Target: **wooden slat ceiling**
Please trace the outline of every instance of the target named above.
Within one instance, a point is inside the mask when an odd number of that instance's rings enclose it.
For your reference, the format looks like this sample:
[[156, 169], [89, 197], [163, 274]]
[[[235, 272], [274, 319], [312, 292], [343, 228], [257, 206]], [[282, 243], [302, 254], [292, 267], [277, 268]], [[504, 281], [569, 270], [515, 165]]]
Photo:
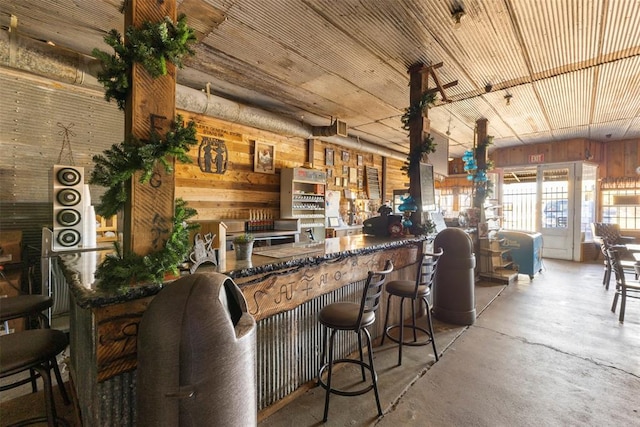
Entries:
[[[179, 11], [186, 14], [199, 36], [197, 53], [178, 74], [178, 83], [202, 90], [209, 82], [212, 93], [318, 126], [327, 125], [335, 117], [347, 122], [350, 136], [403, 152], [408, 151], [408, 138], [399, 120], [408, 104], [408, 67], [416, 63], [432, 64], [443, 63], [437, 74], [442, 83], [458, 80], [458, 85], [446, 91], [451, 103], [440, 103], [429, 111], [432, 130], [450, 137], [450, 154], [458, 156], [473, 143], [475, 121], [487, 117], [496, 148], [571, 138], [587, 138], [600, 141], [640, 138], [640, 3], [636, 0], [284, 0], [178, 0]], [[17, 16], [19, 33], [89, 55], [94, 46], [108, 51], [101, 38], [113, 27], [123, 31], [123, 16], [119, 11], [122, 0], [3, 0], [0, 4], [0, 24], [6, 32], [10, 15]], [[465, 14], [456, 30], [451, 13], [461, 7]]]

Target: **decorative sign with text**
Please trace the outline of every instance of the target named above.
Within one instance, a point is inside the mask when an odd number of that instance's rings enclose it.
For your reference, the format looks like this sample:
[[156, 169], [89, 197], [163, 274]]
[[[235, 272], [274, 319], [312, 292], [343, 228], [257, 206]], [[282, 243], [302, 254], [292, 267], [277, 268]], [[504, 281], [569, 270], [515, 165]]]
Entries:
[[529, 163], [543, 163], [544, 161], [544, 153], [539, 153], [541, 154], [533, 154], [529, 155]]

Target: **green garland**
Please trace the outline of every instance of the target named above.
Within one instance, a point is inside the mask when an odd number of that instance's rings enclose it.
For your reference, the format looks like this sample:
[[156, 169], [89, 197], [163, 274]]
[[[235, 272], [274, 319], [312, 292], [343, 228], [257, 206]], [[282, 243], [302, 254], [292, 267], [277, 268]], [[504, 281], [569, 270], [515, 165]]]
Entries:
[[[485, 181], [476, 181], [474, 178], [473, 207], [481, 207], [484, 203], [487, 197], [493, 196], [494, 183], [488, 179]], [[493, 136], [488, 135], [484, 140], [479, 142], [475, 150], [476, 154], [480, 148], [486, 150], [491, 145], [493, 144]], [[485, 168], [477, 169], [472, 172], [474, 176], [481, 172], [484, 176], [488, 170], [492, 170], [494, 167], [493, 161], [487, 159]]]
[[413, 148], [407, 157], [407, 159], [401, 169], [406, 175], [410, 177], [412, 172], [417, 168], [418, 168], [424, 154], [427, 154], [435, 152], [437, 144], [433, 144], [433, 139], [430, 134], [424, 138], [421, 145]]
[[[424, 154], [429, 154], [436, 151], [436, 144], [429, 133], [423, 140], [420, 146], [415, 147], [410, 151], [404, 164], [401, 168], [409, 178], [412, 172], [419, 166]], [[411, 123], [417, 118], [422, 116], [429, 105], [433, 105], [435, 100], [435, 93], [428, 91], [423, 93], [420, 99], [405, 110], [405, 112], [401, 118], [404, 130], [410, 131]]]
[[188, 153], [191, 147], [197, 144], [195, 123], [191, 120], [185, 128], [182, 117], [178, 115], [172, 125], [171, 130], [166, 133], [164, 141], [155, 131], [151, 135], [150, 140], [143, 143], [132, 135], [127, 141], [115, 144], [101, 155], [95, 155], [93, 159], [95, 166], [91, 174], [90, 183], [109, 188], [102, 197], [100, 203], [96, 208], [96, 212], [105, 217], [110, 217], [123, 209], [128, 196], [126, 183], [138, 171], [142, 171], [140, 182], [146, 184], [150, 179], [157, 164], [161, 164], [167, 172], [172, 172], [173, 168], [167, 157], [172, 156], [183, 163], [191, 163]]
[[[167, 74], [167, 61], [181, 68], [183, 56], [194, 53], [190, 46], [195, 40], [194, 30], [186, 26], [186, 16], [181, 14], [176, 25], [167, 17], [159, 23], [144, 22], [139, 29], [132, 26], [127, 28], [124, 43], [118, 30], [112, 30], [104, 39], [116, 52], [112, 55], [95, 48], [92, 54], [102, 62], [102, 71], [98, 73], [98, 80], [105, 86], [105, 100], [116, 99], [119, 109], [124, 110], [131, 87], [131, 74], [134, 62], [140, 63], [153, 79]], [[142, 141], [131, 134], [123, 143], [115, 144], [102, 155], [93, 156], [95, 166], [89, 183], [100, 185], [108, 188], [96, 209], [97, 213], [109, 217], [122, 210], [129, 196], [127, 183], [137, 171], [142, 171], [139, 182], [148, 183], [159, 164], [169, 173], [174, 169], [169, 156], [186, 163], [191, 161], [188, 155], [190, 148], [197, 143], [195, 123], [191, 120], [185, 128], [182, 117], [178, 115], [163, 140], [158, 133], [152, 132], [148, 141]], [[162, 283], [167, 272], [178, 274], [178, 266], [187, 259], [191, 248], [189, 233], [198, 225], [188, 225], [186, 220], [194, 216], [196, 211], [186, 206], [186, 201], [176, 200], [172, 232], [161, 251], [142, 256], [132, 253], [124, 253], [119, 245], [115, 244], [116, 254], [108, 256], [96, 271], [99, 290], [121, 291], [134, 283]]]
[[121, 34], [113, 28], [103, 40], [115, 50], [113, 55], [98, 49], [93, 49], [92, 54], [102, 62], [102, 71], [98, 73], [98, 81], [105, 87], [105, 100], [115, 99], [119, 109], [124, 110], [127, 97], [131, 87], [131, 72], [134, 62], [140, 63], [148, 72], [154, 78], [167, 74], [167, 61], [181, 68], [183, 64], [182, 59], [185, 55], [194, 53], [190, 46], [196, 39], [194, 30], [186, 25], [186, 15], [180, 14], [176, 25], [167, 17], [161, 22], [154, 23], [144, 22], [140, 28], [129, 26], [126, 31], [124, 43]]
[[173, 231], [166, 242], [163, 250], [143, 256], [132, 253], [123, 254], [120, 246], [116, 243], [116, 254], [108, 255], [103, 263], [97, 269], [95, 278], [99, 280], [98, 288], [105, 291], [111, 291], [124, 292], [131, 284], [140, 283], [150, 283], [161, 284], [164, 280], [166, 272], [171, 272], [175, 275], [179, 275], [178, 266], [187, 259], [191, 249], [190, 238], [190, 231], [198, 227], [197, 224], [188, 224], [187, 220], [196, 214], [195, 210], [186, 206], [186, 202], [181, 199], [176, 199], [175, 214], [173, 218]]
[[435, 223], [429, 219], [425, 219], [424, 224], [414, 224], [411, 228], [412, 234], [417, 235], [427, 235], [435, 233], [436, 229]]
[[409, 131], [411, 122], [415, 119], [422, 116], [424, 112], [429, 106], [434, 104], [435, 100], [435, 95], [432, 91], [428, 91], [423, 93], [420, 99], [405, 110], [405, 112], [401, 118], [403, 125], [403, 130]]

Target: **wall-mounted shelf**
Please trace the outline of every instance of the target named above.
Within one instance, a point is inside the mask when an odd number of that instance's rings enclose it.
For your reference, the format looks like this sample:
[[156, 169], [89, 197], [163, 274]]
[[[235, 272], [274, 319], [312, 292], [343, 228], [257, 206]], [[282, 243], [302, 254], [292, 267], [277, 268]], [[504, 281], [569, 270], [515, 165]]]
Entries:
[[325, 234], [325, 196], [326, 172], [303, 168], [283, 168], [281, 172], [281, 190], [280, 213], [282, 218], [292, 218], [299, 219], [303, 238], [309, 236], [304, 232], [310, 228], [316, 240], [321, 240]]

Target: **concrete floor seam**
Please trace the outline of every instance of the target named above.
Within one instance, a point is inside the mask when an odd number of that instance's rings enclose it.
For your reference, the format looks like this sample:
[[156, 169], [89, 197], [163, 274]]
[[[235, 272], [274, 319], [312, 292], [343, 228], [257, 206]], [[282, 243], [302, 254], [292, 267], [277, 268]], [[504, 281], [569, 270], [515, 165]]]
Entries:
[[519, 341], [525, 344], [542, 347], [549, 349], [567, 356], [574, 357], [578, 359], [592, 363], [597, 366], [607, 368], [613, 369], [640, 379], [640, 375], [636, 374], [613, 365], [600, 362], [592, 358], [582, 357], [574, 353], [571, 353], [546, 344], [531, 341], [521, 336], [514, 336], [489, 328], [483, 326], [473, 325], [479, 328], [486, 330], [511, 339]]

